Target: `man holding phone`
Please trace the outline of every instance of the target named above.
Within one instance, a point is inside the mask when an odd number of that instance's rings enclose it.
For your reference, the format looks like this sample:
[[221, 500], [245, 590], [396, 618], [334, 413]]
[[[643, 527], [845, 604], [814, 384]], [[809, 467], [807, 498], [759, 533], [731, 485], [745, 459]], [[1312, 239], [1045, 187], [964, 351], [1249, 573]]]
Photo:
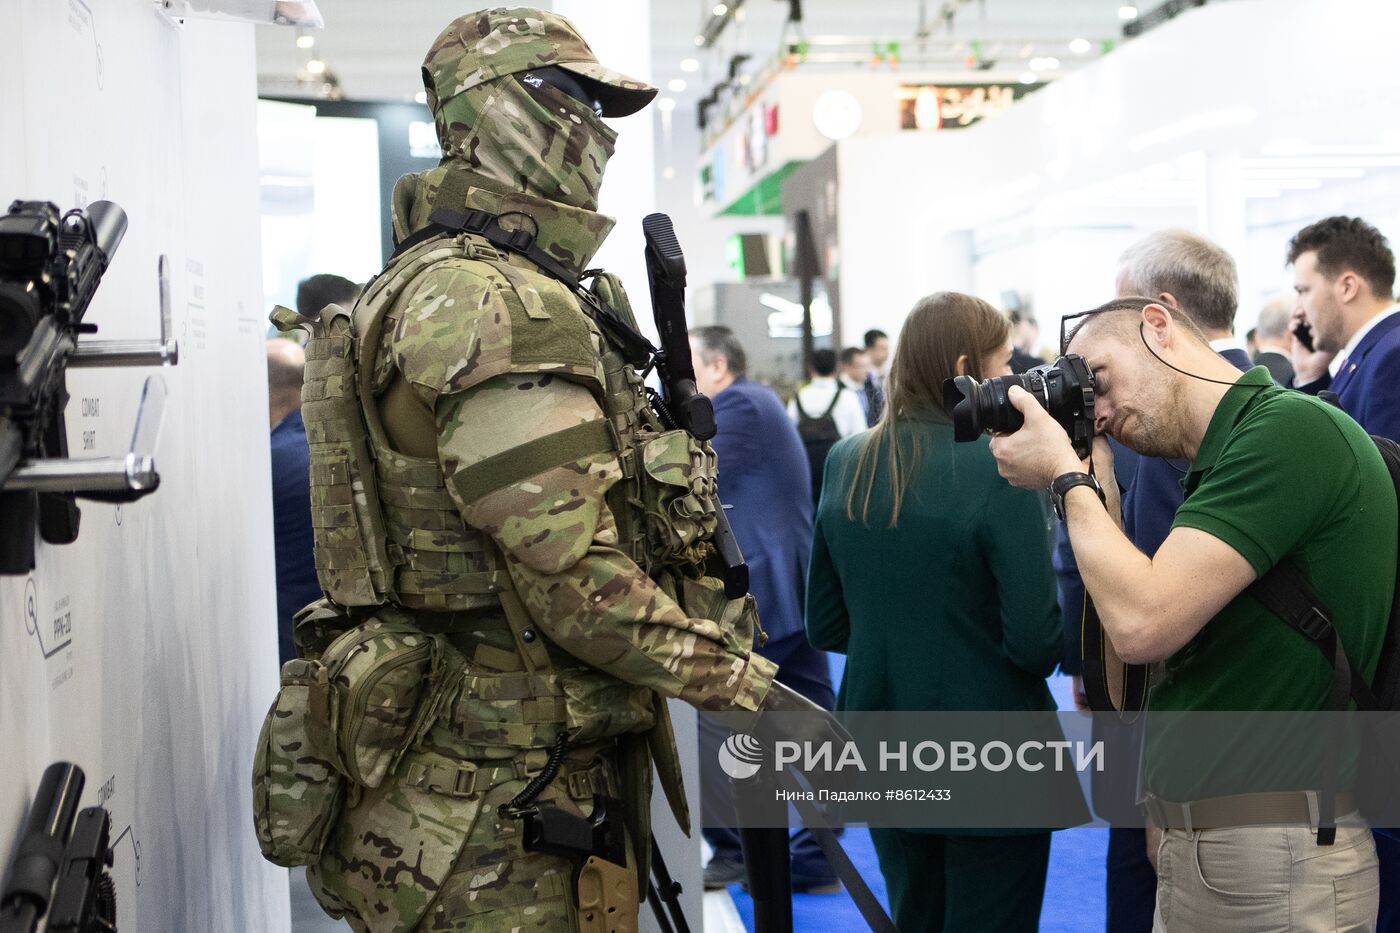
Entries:
[[1384, 235], [1360, 218], [1328, 217], [1304, 228], [1289, 243], [1288, 262], [1293, 266], [1297, 304], [1294, 313], [1293, 386], [1311, 395], [1326, 390], [1336, 393], [1340, 405], [1370, 433], [1400, 440], [1400, 381], [1393, 378], [1400, 363], [1400, 309], [1392, 299], [1396, 263]]

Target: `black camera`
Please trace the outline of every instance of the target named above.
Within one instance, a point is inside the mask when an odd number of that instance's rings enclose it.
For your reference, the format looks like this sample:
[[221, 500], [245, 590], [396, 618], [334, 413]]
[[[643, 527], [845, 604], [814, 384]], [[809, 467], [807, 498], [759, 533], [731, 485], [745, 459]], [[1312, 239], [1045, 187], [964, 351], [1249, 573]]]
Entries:
[[1018, 375], [996, 377], [980, 382], [969, 376], [959, 376], [945, 380], [943, 388], [944, 406], [954, 425], [954, 439], [961, 442], [974, 440], [983, 433], [1013, 433], [1023, 425], [1024, 418], [1008, 399], [1009, 388], [1019, 386], [1029, 392], [1066, 431], [1077, 454], [1082, 458], [1088, 458], [1094, 432], [1094, 377], [1083, 357], [1071, 354]]

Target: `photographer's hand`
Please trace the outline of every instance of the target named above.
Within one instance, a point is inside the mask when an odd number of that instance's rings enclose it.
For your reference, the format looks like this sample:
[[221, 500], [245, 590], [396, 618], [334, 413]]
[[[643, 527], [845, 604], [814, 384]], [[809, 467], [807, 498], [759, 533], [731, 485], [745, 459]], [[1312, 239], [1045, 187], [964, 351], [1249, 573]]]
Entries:
[[1034, 490], [1045, 490], [1058, 475], [1087, 469], [1076, 454], [1065, 431], [1027, 391], [1014, 385], [1008, 392], [1008, 399], [1024, 418], [1024, 425], [1014, 433], [993, 437], [990, 448], [997, 461], [999, 473], [1013, 485]]

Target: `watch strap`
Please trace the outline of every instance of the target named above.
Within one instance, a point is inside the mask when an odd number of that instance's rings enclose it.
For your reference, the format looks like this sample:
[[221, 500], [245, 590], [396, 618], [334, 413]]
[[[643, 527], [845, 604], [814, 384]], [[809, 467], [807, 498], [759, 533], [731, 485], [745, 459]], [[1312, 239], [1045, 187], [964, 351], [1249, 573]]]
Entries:
[[1064, 497], [1070, 489], [1082, 485], [1092, 488], [1098, 496], [1101, 502], [1105, 502], [1105, 495], [1100, 484], [1095, 477], [1088, 473], [1077, 471], [1072, 471], [1060, 475], [1053, 480], [1050, 487], [1052, 501], [1057, 517], [1064, 521], [1065, 517]]

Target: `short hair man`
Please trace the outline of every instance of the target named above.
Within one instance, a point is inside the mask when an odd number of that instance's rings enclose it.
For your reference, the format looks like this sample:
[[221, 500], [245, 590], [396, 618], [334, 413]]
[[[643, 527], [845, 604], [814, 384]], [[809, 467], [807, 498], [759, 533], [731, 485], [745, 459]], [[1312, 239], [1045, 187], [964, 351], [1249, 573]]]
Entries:
[[869, 371], [869, 357], [864, 349], [852, 346], [843, 349], [840, 354], [838, 378], [845, 387], [855, 393], [865, 413], [867, 426], [873, 426], [871, 399], [866, 390], [865, 381]]
[[[1234, 261], [1224, 249], [1198, 234], [1177, 228], [1153, 232], [1130, 246], [1120, 257], [1115, 286], [1118, 297], [1149, 296], [1188, 318], [1210, 341], [1211, 348], [1240, 370], [1250, 368], [1250, 357], [1232, 336], [1239, 284]], [[1189, 464], [1155, 457], [1139, 457], [1134, 451], [1115, 445], [1113, 449], [1117, 477], [1124, 487], [1121, 511], [1124, 533], [1143, 553], [1152, 556], [1167, 536], [1183, 497], [1181, 480]], [[1150, 926], [1155, 897], [1155, 875], [1149, 860], [1152, 837], [1132, 826], [1115, 826], [1110, 829], [1108, 860], [1108, 933], [1130, 933]], [[1075, 694], [1081, 694], [1080, 628], [1084, 586], [1077, 569], [1065, 525], [1058, 525], [1055, 562], [1065, 625], [1068, 670], [1075, 674]], [[1095, 800], [1116, 823], [1137, 810], [1135, 800]], [[1107, 722], [1095, 724], [1099, 730], [1113, 731]], [[1130, 742], [1109, 746], [1130, 751]]]
[[888, 335], [883, 331], [878, 329], [870, 329], [863, 334], [863, 342], [869, 362], [869, 369], [865, 379], [865, 385], [867, 393], [871, 399], [871, 415], [869, 420], [871, 425], [878, 421], [883, 411], [886, 397], [884, 382], [886, 367], [890, 355]]
[[1287, 386], [1292, 384], [1294, 373], [1291, 360], [1292, 340], [1290, 330], [1293, 312], [1296, 302], [1292, 296], [1277, 296], [1266, 303], [1260, 312], [1257, 325], [1254, 331], [1257, 348], [1252, 354], [1253, 362], [1268, 369], [1277, 384]]
[[322, 595], [315, 564], [309, 480], [310, 455], [305, 427], [301, 414], [301, 394], [305, 356], [303, 348], [291, 339], [275, 338], [266, 342], [271, 435], [271, 467], [280, 663], [298, 657], [293, 641], [293, 615]]
[[[813, 537], [813, 507], [807, 479], [808, 466], [803, 444], [773, 389], [747, 379], [744, 347], [728, 327], [709, 326], [693, 329], [689, 339], [698, 388], [713, 400], [717, 432], [711, 442], [721, 465], [719, 492], [737, 541], [750, 569], [750, 589], [762, 610], [762, 623], [770, 639], [756, 651], [779, 666], [785, 683], [827, 710], [835, 701], [826, 654], [810, 646], [803, 621], [803, 593]], [[716, 769], [719, 747], [729, 733], [717, 721], [700, 716], [703, 825], [714, 854], [705, 871], [705, 887], [716, 888], [744, 880], [743, 858], [733, 816], [733, 785]], [[803, 830], [790, 841], [793, 890], [812, 892], [835, 885], [835, 875], [811, 835]]]
[[869, 426], [866, 411], [857, 395], [836, 378], [837, 356], [832, 349], [821, 348], [813, 351], [809, 381], [798, 388], [788, 405], [788, 415], [796, 425], [804, 443], [809, 461], [813, 502], [819, 502], [825, 461], [832, 446], [840, 439], [866, 430]]
[[[1151, 692], [1150, 710], [1325, 710], [1332, 681], [1331, 667], [1311, 643], [1267, 611], [1245, 590], [1283, 559], [1308, 567], [1311, 584], [1331, 611], [1347, 655], [1368, 680], [1376, 668], [1388, 618], [1396, 554], [1396, 505], [1388, 473], [1373, 443], [1344, 412], [1274, 385], [1262, 367], [1243, 373], [1218, 355], [1188, 316], [1155, 300], [1134, 297], [1103, 305], [1074, 333], [1069, 350], [1085, 357], [1096, 378], [1095, 429], [1146, 456], [1190, 458], [1185, 499], [1156, 555], [1143, 554], [1117, 526], [1115, 484], [1104, 484], [1105, 504], [1077, 473], [1087, 472], [1062, 429], [1028, 393], [1013, 387], [1009, 400], [1024, 415], [1025, 427], [991, 442], [1001, 473], [1015, 485], [1042, 490], [1053, 483], [1080, 570], [1112, 649], [1129, 664], [1165, 663], [1166, 676]], [[1334, 846], [1314, 848], [1313, 829], [1279, 813], [1308, 813], [1314, 787], [1287, 787], [1287, 805], [1275, 804], [1264, 822], [1293, 823], [1281, 829], [1243, 825], [1192, 834], [1177, 828], [1179, 816], [1170, 817], [1160, 852], [1156, 929], [1189, 930], [1370, 928], [1377, 906], [1374, 892], [1347, 904], [1333, 895], [1333, 882], [1347, 875], [1359, 879], [1357, 891], [1376, 891], [1376, 862], [1370, 832], [1363, 826], [1338, 824]], [[1148, 789], [1177, 805], [1216, 795], [1240, 762], [1229, 757], [1191, 777], [1216, 793], [1194, 795], [1173, 782], [1172, 752], [1193, 742], [1177, 719], [1156, 729], [1146, 757]], [[1106, 438], [1095, 438], [1093, 459], [1101, 471], [1112, 456]], [[1207, 880], [1223, 869], [1232, 872], [1228, 895]], [[1289, 878], [1287, 895], [1263, 896], [1278, 877]], [[1241, 918], [1239, 895], [1249, 898], [1250, 916]]]
[[1297, 306], [1295, 317], [1311, 327], [1314, 351], [1296, 343], [1293, 355], [1294, 386], [1312, 395], [1326, 389], [1336, 394], [1341, 406], [1370, 433], [1400, 440], [1400, 328], [1400, 308], [1394, 303], [1395, 261], [1386, 239], [1377, 229], [1359, 218], [1329, 217], [1300, 230], [1289, 243], [1288, 262], [1293, 265]]

